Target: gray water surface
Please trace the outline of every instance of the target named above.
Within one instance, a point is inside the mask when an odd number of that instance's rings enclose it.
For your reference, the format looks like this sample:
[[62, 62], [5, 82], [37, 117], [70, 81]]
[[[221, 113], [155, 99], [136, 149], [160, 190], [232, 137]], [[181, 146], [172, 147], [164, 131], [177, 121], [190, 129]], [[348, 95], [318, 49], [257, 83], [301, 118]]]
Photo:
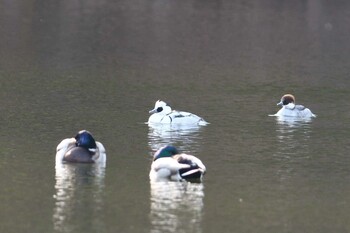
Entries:
[[[349, 105], [350, 69], [350, 1], [241, 1], [165, 0], [143, 1], [139, 0], [117, 1], [38, 1], [0, 0], [0, 175], [0, 232], [148, 232], [152, 233], [161, 232], [349, 232], [350, 202], [350, 161], [349, 157], [350, 115]], [[161, 146], [169, 143], [200, 158], [208, 168], [203, 183], [150, 183], [148, 176], [153, 153]], [[88, 129], [107, 149], [107, 167], [81, 164], [67, 164], [55, 169], [55, 148], [63, 138], [72, 137], [81, 129]], [[206, 126], [187, 129], [155, 128], [147, 126], [148, 114], [157, 99], [162, 99], [175, 109], [195, 113], [211, 123]], [[284, 122], [268, 115], [278, 112], [276, 104], [284, 93], [294, 93], [298, 104], [303, 104], [317, 114], [317, 118], [306, 122]]]

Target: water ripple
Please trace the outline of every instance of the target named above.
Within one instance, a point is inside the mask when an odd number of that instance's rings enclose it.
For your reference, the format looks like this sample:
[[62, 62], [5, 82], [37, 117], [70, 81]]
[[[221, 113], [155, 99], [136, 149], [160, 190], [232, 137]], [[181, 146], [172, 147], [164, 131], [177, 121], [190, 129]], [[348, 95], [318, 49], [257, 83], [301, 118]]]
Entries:
[[151, 195], [150, 202], [151, 204], [150, 217], [152, 228], [150, 233], [173, 232], [196, 232], [202, 232], [201, 225], [203, 211], [204, 185], [201, 183], [177, 182], [151, 182]]

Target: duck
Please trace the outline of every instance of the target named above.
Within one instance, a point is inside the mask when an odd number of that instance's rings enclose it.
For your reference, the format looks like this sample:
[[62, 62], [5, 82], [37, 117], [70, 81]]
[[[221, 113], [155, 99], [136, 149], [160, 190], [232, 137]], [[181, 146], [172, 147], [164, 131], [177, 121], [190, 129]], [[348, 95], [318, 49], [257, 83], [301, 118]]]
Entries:
[[61, 162], [76, 163], [105, 163], [106, 159], [106, 151], [104, 147], [100, 142], [96, 141], [90, 132], [86, 130], [82, 130], [77, 133], [75, 137], [63, 139], [58, 145], [56, 149], [56, 164]]
[[302, 105], [296, 105], [295, 102], [295, 97], [291, 94], [286, 94], [284, 95], [283, 95], [279, 103], [277, 103], [278, 106], [282, 106], [282, 107], [275, 115], [275, 116], [286, 117], [308, 118], [316, 117], [316, 115], [312, 113], [310, 109], [307, 108]]
[[157, 100], [159, 101], [156, 101], [154, 109], [150, 110], [149, 113], [152, 114], [149, 118], [148, 120], [148, 124], [157, 124], [161, 123], [163, 124], [194, 125], [207, 125], [208, 123], [202, 118], [192, 113], [187, 112], [183, 111], [172, 110], [172, 108], [165, 102], [161, 100]]
[[161, 147], [154, 155], [149, 176], [151, 181], [201, 181], [203, 176], [206, 172], [206, 168], [202, 161], [195, 156], [183, 153], [180, 153], [176, 147], [169, 145]]

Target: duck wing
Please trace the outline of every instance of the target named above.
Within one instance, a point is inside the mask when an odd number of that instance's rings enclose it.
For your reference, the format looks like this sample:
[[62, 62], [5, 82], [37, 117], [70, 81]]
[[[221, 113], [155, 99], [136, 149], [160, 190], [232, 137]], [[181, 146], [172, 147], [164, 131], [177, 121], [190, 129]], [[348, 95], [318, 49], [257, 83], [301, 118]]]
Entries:
[[305, 109], [306, 108], [302, 105], [295, 105], [295, 109], [296, 109], [301, 111]]
[[206, 125], [207, 123], [204, 119], [192, 113], [181, 111], [179, 111], [173, 110], [170, 114], [166, 115], [170, 118], [170, 122], [172, 123], [181, 124], [193, 124]]
[[56, 149], [56, 152], [64, 150], [68, 150], [68, 148], [70, 148], [74, 146], [75, 146], [76, 140], [73, 138], [65, 138], [67, 139], [63, 139], [58, 145]]
[[206, 171], [206, 169], [203, 163], [197, 157], [190, 155], [184, 154], [180, 154], [174, 156], [178, 163], [182, 164], [186, 164], [190, 167], [186, 167], [179, 170], [180, 176], [185, 179], [200, 179], [202, 176]]
[[96, 142], [97, 150], [93, 157], [92, 158], [96, 163], [105, 164], [106, 162], [106, 151], [102, 143], [98, 142], [97, 140]]
[[65, 138], [67, 139], [63, 139], [59, 144], [56, 149], [56, 163], [62, 162], [65, 154], [66, 154], [66, 152], [75, 147], [76, 140], [73, 138]]
[[187, 164], [182, 164], [178, 163], [175, 159], [171, 157], [166, 157], [168, 158], [160, 158], [156, 160], [152, 163], [150, 174], [150, 178], [156, 180], [178, 180], [182, 179], [179, 176], [179, 172], [182, 168], [183, 169], [191, 167]]
[[188, 117], [192, 117], [201, 118], [195, 114], [188, 112], [183, 111], [179, 111], [173, 110], [172, 113], [171, 113], [174, 118]]

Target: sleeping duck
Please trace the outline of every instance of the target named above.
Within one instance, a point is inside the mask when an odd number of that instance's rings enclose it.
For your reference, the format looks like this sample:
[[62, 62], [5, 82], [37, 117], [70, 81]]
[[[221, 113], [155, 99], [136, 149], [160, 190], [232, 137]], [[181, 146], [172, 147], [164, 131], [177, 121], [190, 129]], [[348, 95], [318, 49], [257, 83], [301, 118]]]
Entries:
[[77, 132], [79, 133], [73, 138], [68, 138], [61, 141], [57, 147], [56, 152], [56, 163], [64, 161], [64, 162], [81, 163], [105, 163], [106, 159], [106, 154], [104, 146], [99, 142], [95, 140], [90, 132], [85, 130]]
[[152, 114], [149, 118], [148, 123], [151, 124], [163, 123], [168, 124], [175, 124], [196, 125], [204, 125], [208, 124], [204, 119], [194, 114], [188, 112], [172, 110], [170, 106], [165, 103], [164, 101], [158, 100], [155, 104], [155, 106], [153, 110], [149, 111], [150, 114]]
[[307, 118], [316, 117], [316, 115], [312, 113], [310, 109], [307, 108], [302, 105], [296, 105], [295, 102], [295, 97], [290, 94], [286, 94], [282, 96], [281, 100], [277, 105], [282, 107], [275, 115], [275, 116], [284, 117], [290, 117]]
[[192, 181], [201, 181], [203, 176], [206, 172], [206, 168], [200, 159], [192, 155], [181, 153], [173, 146], [168, 145], [161, 148], [155, 153], [149, 176], [151, 181], [181, 181], [185, 180]]

